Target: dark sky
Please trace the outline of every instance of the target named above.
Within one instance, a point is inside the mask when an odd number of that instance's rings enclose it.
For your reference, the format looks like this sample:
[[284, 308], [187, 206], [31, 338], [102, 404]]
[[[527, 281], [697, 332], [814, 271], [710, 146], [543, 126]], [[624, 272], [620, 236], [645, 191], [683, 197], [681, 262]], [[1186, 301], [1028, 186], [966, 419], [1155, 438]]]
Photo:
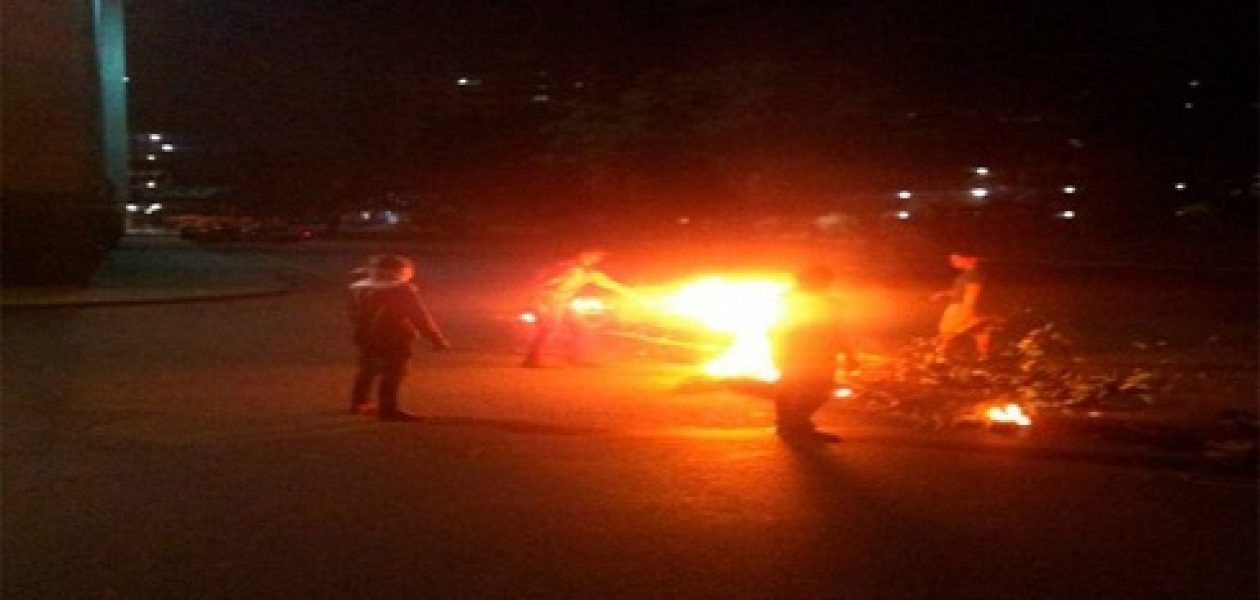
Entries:
[[301, 152], [320, 146], [373, 148], [380, 131], [407, 125], [406, 112], [446, 92], [457, 75], [523, 76], [543, 70], [558, 78], [594, 78], [613, 83], [650, 67], [678, 69], [754, 60], [773, 60], [799, 70], [802, 80], [851, 81], [854, 88], [881, 87], [929, 103], [965, 104], [985, 100], [1019, 104], [1054, 103], [1088, 96], [1119, 119], [1147, 119], [1144, 107], [1176, 97], [1190, 78], [1203, 80], [1203, 91], [1242, 106], [1255, 100], [1257, 43], [1255, 2], [1004, 1], [958, 2], [896, 0], [857, 2], [663, 0], [656, 2], [618, 2], [611, 0], [532, 0], [528, 2], [491, 2], [475, 0], [127, 0], [133, 127], [199, 135], [220, 144]]

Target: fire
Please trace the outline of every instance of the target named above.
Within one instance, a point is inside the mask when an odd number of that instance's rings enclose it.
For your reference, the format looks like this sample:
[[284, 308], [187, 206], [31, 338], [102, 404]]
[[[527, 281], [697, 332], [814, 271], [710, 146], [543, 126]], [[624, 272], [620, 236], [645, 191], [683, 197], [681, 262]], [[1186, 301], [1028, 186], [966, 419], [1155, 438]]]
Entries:
[[1004, 406], [992, 406], [988, 408], [985, 415], [991, 423], [1009, 423], [1024, 427], [1030, 426], [1032, 422], [1030, 417], [1026, 415], [1018, 404], [1011, 403]]
[[786, 283], [761, 279], [732, 281], [719, 277], [708, 277], [688, 284], [664, 298], [663, 305], [666, 310], [676, 315], [697, 321], [705, 328], [731, 337], [731, 343], [722, 353], [704, 366], [705, 373], [714, 377], [728, 378], [749, 377], [768, 382], [776, 381], [780, 376], [772, 358], [769, 330], [784, 316], [783, 297], [788, 287]]

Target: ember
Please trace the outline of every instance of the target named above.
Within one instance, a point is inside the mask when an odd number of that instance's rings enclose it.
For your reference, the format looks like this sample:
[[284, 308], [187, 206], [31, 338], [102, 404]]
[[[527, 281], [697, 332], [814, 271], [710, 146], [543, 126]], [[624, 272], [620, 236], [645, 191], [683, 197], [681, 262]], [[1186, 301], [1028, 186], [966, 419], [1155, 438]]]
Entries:
[[1026, 415], [1018, 404], [1011, 403], [1001, 407], [995, 406], [988, 408], [985, 414], [986, 418], [992, 423], [996, 424], [1000, 423], [1013, 424], [1022, 427], [1029, 427], [1033, 421]]

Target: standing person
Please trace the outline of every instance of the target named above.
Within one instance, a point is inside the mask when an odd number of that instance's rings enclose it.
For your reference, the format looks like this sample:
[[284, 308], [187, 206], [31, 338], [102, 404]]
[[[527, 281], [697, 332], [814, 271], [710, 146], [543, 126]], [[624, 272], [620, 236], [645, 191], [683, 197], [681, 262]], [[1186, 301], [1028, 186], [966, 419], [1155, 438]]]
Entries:
[[949, 264], [959, 271], [951, 289], [933, 293], [933, 300], [948, 299], [948, 303], [943, 312], [938, 325], [938, 334], [935, 354], [937, 362], [945, 362], [949, 348], [956, 339], [965, 334], [971, 335], [974, 341], [975, 356], [980, 360], [988, 360], [992, 336], [989, 326], [985, 326], [985, 319], [979, 315], [979, 305], [985, 285], [985, 277], [980, 269], [979, 258], [973, 253], [960, 251], [949, 254]]
[[536, 319], [534, 333], [521, 366], [528, 368], [542, 367], [542, 354], [549, 339], [563, 327], [569, 335], [566, 352], [568, 360], [574, 364], [582, 364], [584, 359], [581, 355], [582, 328], [569, 304], [586, 286], [596, 286], [627, 296], [636, 296], [633, 291], [596, 268], [607, 256], [607, 252], [597, 249], [587, 249], [578, 253], [575, 258], [558, 262], [548, 268], [537, 278], [535, 295], [531, 304]]
[[[435, 351], [448, 349], [450, 345], [423, 303], [415, 286], [410, 282], [414, 274], [414, 265], [409, 259], [392, 254], [373, 257], [366, 267], [358, 270], [367, 276], [350, 285], [350, 316], [354, 333], [354, 340], [359, 350], [359, 364], [352, 391], [351, 411], [356, 414], [370, 414], [375, 411], [379, 419], [389, 421], [416, 421], [418, 417], [399, 409], [398, 394], [412, 351], [412, 343], [423, 334]], [[374, 406], [370, 398], [375, 384], [379, 405]]]
[[839, 300], [829, 292], [836, 277], [831, 268], [812, 266], [796, 274], [796, 282], [785, 298], [785, 316], [773, 333], [774, 358], [781, 375], [775, 389], [776, 433], [788, 441], [835, 442], [840, 440], [838, 435], [818, 431], [811, 417], [833, 394], [836, 386], [837, 354], [844, 354], [846, 371], [856, 371], [859, 367], [858, 357], [848, 334]]

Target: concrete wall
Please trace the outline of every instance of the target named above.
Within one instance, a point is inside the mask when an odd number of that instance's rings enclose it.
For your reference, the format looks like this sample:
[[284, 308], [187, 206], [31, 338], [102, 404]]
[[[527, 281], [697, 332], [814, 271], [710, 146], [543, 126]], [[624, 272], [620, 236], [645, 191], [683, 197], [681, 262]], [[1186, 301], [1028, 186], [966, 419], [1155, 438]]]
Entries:
[[0, 146], [0, 163], [3, 167], [3, 239], [5, 284], [42, 283], [78, 283], [86, 281], [121, 231], [121, 206], [126, 194], [126, 90], [122, 79], [125, 67], [121, 2], [117, 0], [4, 0], [0, 7], [0, 30], [3, 34], [2, 59], [3, 142]]

